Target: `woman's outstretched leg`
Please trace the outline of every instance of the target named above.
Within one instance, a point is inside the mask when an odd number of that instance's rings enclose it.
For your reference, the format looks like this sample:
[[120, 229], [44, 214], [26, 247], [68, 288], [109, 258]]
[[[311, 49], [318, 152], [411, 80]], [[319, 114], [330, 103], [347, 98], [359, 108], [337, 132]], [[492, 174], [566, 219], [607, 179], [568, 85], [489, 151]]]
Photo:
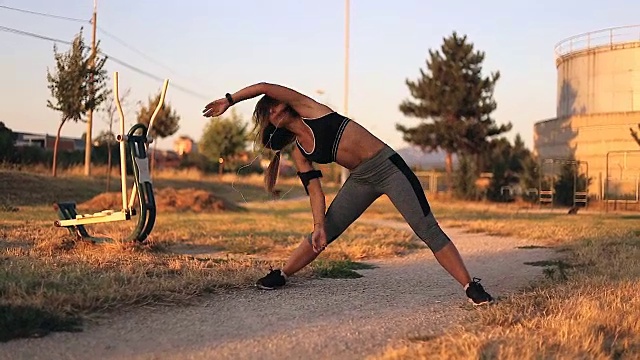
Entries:
[[[329, 244], [344, 232], [381, 194], [370, 186], [358, 183], [350, 176], [331, 203], [325, 215], [325, 229], [327, 237], [327, 244]], [[285, 265], [282, 269], [276, 269], [257, 281], [256, 285], [261, 288], [266, 289], [274, 289], [285, 285], [287, 277], [291, 276], [312, 262], [320, 254], [314, 252], [311, 243], [311, 235], [309, 234], [291, 254]]]
[[443, 268], [456, 280], [463, 286], [469, 284], [472, 280], [468, 271], [459, 253], [457, 248], [453, 242], [450, 242], [439, 250], [434, 252], [434, 256]]
[[418, 179], [399, 155], [394, 153], [389, 159], [392, 165], [396, 167], [397, 171], [385, 179], [381, 187], [418, 237], [431, 249], [440, 265], [458, 282], [462, 285], [467, 295], [475, 305], [482, 305], [494, 300], [476, 280], [472, 279], [455, 245], [440, 227], [432, 212], [421, 185]]
[[304, 238], [299, 245], [292, 253], [289, 258], [282, 270], [287, 277], [292, 275], [300, 270], [312, 262], [319, 254], [314, 251], [312, 246], [308, 238]]
[[285, 265], [282, 269], [273, 269], [265, 276], [257, 280], [256, 286], [262, 289], [271, 290], [284, 286], [286, 284], [287, 278], [306, 266], [314, 260], [320, 254], [314, 252], [310, 242], [305, 238], [294, 251], [290, 255]]

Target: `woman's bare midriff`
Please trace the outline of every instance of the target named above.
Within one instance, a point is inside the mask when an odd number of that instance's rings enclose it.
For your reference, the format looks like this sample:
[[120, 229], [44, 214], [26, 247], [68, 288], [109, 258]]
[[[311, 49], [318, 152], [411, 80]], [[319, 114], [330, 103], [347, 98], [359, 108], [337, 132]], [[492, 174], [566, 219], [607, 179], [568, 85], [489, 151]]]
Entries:
[[353, 120], [349, 122], [344, 131], [338, 148], [337, 161], [338, 164], [350, 170], [352, 170], [364, 161], [372, 157], [382, 149], [386, 144], [372, 134], [366, 129]]

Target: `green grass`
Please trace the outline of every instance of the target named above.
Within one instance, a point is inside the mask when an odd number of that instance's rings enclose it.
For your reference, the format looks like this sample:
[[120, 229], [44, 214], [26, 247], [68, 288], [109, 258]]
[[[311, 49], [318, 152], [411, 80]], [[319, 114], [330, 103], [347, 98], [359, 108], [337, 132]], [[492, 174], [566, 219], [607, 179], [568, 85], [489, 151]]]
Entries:
[[70, 314], [65, 315], [41, 309], [41, 308], [30, 306], [0, 305], [0, 319], [3, 319], [0, 329], [0, 342], [5, 342], [9, 340], [17, 338], [40, 337], [48, 334], [52, 332], [81, 332], [83, 321], [79, 316]]
[[363, 277], [363, 276], [354, 270], [368, 269], [372, 269], [376, 267], [365, 263], [355, 262], [348, 260], [338, 260], [330, 261], [318, 260], [310, 265], [313, 271], [317, 276], [325, 278], [331, 278], [350, 279]]

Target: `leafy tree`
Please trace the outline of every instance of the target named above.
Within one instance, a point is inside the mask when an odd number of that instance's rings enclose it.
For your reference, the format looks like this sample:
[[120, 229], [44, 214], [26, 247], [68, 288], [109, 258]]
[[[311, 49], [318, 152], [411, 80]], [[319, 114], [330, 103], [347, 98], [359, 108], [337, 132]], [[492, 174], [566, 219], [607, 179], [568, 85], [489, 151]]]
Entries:
[[113, 143], [112, 144], [116, 142], [116, 137], [114, 133], [110, 131], [106, 130], [102, 130], [93, 140], [93, 143], [97, 146], [106, 146], [110, 143]]
[[15, 148], [14, 143], [16, 139], [16, 134], [12, 132], [12, 130], [6, 127], [4, 123], [0, 121], [0, 161], [9, 161], [13, 158]]
[[522, 163], [523, 167], [522, 173], [520, 179], [520, 184], [525, 192], [523, 199], [530, 202], [538, 201], [537, 193], [530, 193], [532, 194], [525, 193], [530, 189], [537, 189], [539, 192], [539, 181], [540, 171], [538, 161], [536, 157], [535, 158], [532, 153], [530, 156], [526, 157]]
[[505, 197], [501, 190], [506, 186], [510, 186], [518, 183], [520, 178], [520, 174], [524, 168], [522, 163], [529, 154], [526, 148], [519, 148], [525, 145], [517, 136], [514, 146], [505, 138], [495, 139], [491, 141], [490, 149], [485, 163], [489, 165], [487, 170], [491, 172], [492, 176], [487, 193], [487, 199], [494, 201], [500, 201], [513, 200]]
[[494, 201], [502, 201], [506, 200], [502, 193], [503, 187], [520, 183], [525, 189], [533, 187], [537, 187], [537, 166], [530, 151], [525, 146], [520, 135], [517, 134], [512, 145], [508, 139], [503, 137], [495, 139], [488, 143], [488, 149], [482, 156], [482, 162], [486, 165], [483, 171], [493, 173], [487, 194], [488, 199]]
[[523, 173], [524, 171], [526, 161], [532, 158], [532, 154], [530, 150], [526, 148], [521, 136], [518, 133], [515, 138], [511, 153], [510, 162], [509, 168], [513, 171], [519, 173]]
[[[92, 55], [89, 48], [85, 46], [81, 29], [74, 39], [68, 53], [59, 53], [56, 45], [54, 45], [54, 55], [56, 63], [55, 73], [51, 73], [47, 67], [47, 79], [49, 83], [48, 87], [55, 103], [47, 99], [47, 106], [52, 109], [61, 113], [61, 119], [57, 132], [54, 148], [52, 171], [52, 175], [56, 177], [58, 144], [63, 125], [69, 121], [85, 121], [83, 117], [89, 109], [94, 110], [102, 103], [109, 92], [105, 89], [106, 71], [104, 67], [107, 57], [99, 58], [99, 51], [97, 45], [96, 50], [95, 66], [91, 66]], [[93, 76], [93, 92], [90, 88], [91, 78]]]
[[[159, 137], [164, 138], [168, 137], [176, 133], [179, 129], [179, 125], [180, 117], [177, 113], [165, 99], [165, 101], [157, 114], [150, 132], [149, 135], [155, 140]], [[151, 118], [161, 98], [161, 93], [160, 92], [153, 98], [149, 98], [146, 106], [142, 105], [139, 109], [137, 116], [138, 123], [144, 124], [149, 127]], [[154, 151], [151, 157], [151, 168], [153, 169], [155, 162], [155, 145], [154, 147]], [[154, 141], [154, 145], [158, 143]]]
[[[164, 138], [171, 136], [179, 130], [179, 125], [180, 117], [177, 113], [166, 100], [158, 113], [153, 124], [153, 127], [150, 132], [151, 137], [155, 139], [159, 137]], [[137, 114], [138, 123], [142, 123], [148, 126], [152, 116], [160, 100], [161, 94], [160, 92], [153, 98], [149, 98], [146, 106], [141, 106]]]
[[210, 172], [214, 172], [218, 167], [218, 163], [212, 163], [207, 157], [200, 153], [196, 152], [192, 152], [190, 153], [186, 153], [182, 156], [179, 168], [185, 169], [186, 168], [195, 168], [201, 171], [206, 173]]
[[486, 154], [486, 158], [485, 163], [490, 165], [488, 170], [493, 174], [487, 192], [487, 199], [494, 201], [498, 201], [503, 200], [502, 189], [513, 181], [513, 172], [512, 167], [518, 167], [517, 159], [514, 159], [513, 148], [510, 143], [506, 138], [499, 138], [492, 141], [489, 146], [489, 150]]
[[451, 185], [452, 163], [452, 155], [464, 153], [478, 156], [485, 150], [488, 139], [510, 130], [511, 124], [497, 126], [490, 115], [498, 107], [493, 99], [494, 87], [500, 76], [498, 71], [485, 78], [481, 75], [485, 52], [474, 51], [474, 44], [467, 42], [467, 35], [461, 37], [456, 32], [444, 39], [440, 51], [429, 50], [429, 58], [426, 62], [428, 71], [420, 70], [420, 77], [415, 81], [405, 80], [414, 100], [404, 100], [398, 108], [404, 115], [431, 121], [422, 123], [411, 129], [397, 123], [396, 128], [403, 133], [403, 140], [416, 145], [429, 152], [442, 148], [446, 153], [446, 169], [449, 185]]
[[[249, 139], [247, 129], [248, 125], [233, 108], [229, 117], [222, 117], [212, 118], [206, 125], [201, 138], [198, 144], [199, 152], [208, 158], [211, 162], [217, 162], [222, 159], [224, 165], [231, 157], [244, 149]], [[221, 166], [220, 171], [223, 171]]]

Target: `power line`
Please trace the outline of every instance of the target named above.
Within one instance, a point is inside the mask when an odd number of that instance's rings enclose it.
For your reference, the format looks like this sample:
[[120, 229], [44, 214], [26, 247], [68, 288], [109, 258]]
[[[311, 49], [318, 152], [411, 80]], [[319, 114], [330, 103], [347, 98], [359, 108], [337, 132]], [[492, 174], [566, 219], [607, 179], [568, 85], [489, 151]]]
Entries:
[[[152, 63], [158, 65], [174, 74], [179, 75], [178, 73], [167, 66], [161, 63], [130, 45], [123, 40], [112, 34], [103, 28], [98, 26], [98, 30], [104, 34], [128, 49], [136, 53]], [[0, 5], [0, 8], [35, 15], [59, 19], [70, 21], [86, 23], [91, 23], [91, 21], [81, 19], [34, 11], [12, 7]], [[45, 40], [64, 43], [70, 45], [71, 42], [59, 40], [36, 34], [14, 29], [6, 28], [3, 31], [13, 32], [19, 34], [35, 37]], [[160, 78], [149, 73], [110, 56], [111, 59], [118, 63], [135, 71], [142, 73], [155, 79], [159, 79]], [[175, 84], [171, 87], [181, 88], [183, 91], [202, 98], [208, 98]]]
[[[2, 31], [49, 41], [56, 43], [60, 43], [68, 45], [72, 45], [72, 42], [41, 35], [34, 33], [4, 26], [0, 26], [0, 31]], [[164, 79], [141, 69], [124, 61], [114, 57], [100, 50], [101, 54], [107, 57], [111, 60], [135, 72], [159, 81], [164, 81]], [[172, 87], [194, 96], [204, 99], [210, 99], [208, 97], [172, 82]]]
[[[132, 70], [133, 71], [154, 79], [160, 81], [164, 81], [164, 79], [136, 67], [103, 52], [98, 51], [105, 56], [110, 60], [115, 62]], [[191, 95], [207, 100], [209, 99], [209, 97], [188, 89], [177, 84], [172, 81], [172, 87], [173, 87]]]
[[141, 56], [147, 60], [153, 63], [162, 67], [167, 70], [172, 72], [176, 75], [176, 72], [167, 66], [161, 63], [150, 57], [143, 52], [136, 49], [132, 46], [127, 44], [125, 41], [110, 33], [104, 29], [98, 26], [98, 30], [118, 43]]
[[57, 39], [41, 35], [29, 32], [3, 26], [0, 26], [0, 31], [8, 32], [37, 38], [44, 40], [61, 43], [69, 45], [72, 45], [72, 42], [64, 40]]
[[3, 5], [0, 5], [0, 8], [29, 14], [36, 15], [53, 18], [77, 22], [90, 23], [90, 21], [86, 19], [82, 19], [63, 16], [46, 13], [44, 13], [28, 10], [11, 7]]
[[[98, 30], [115, 41], [144, 58], [148, 61], [161, 67], [176, 75], [181, 75], [174, 70], [151, 57], [147, 55], [143, 52], [126, 43], [125, 41], [110, 33], [104, 29], [98, 26]], [[185, 78], [189, 78], [193, 82], [194, 78], [189, 76], [185, 76]]]

